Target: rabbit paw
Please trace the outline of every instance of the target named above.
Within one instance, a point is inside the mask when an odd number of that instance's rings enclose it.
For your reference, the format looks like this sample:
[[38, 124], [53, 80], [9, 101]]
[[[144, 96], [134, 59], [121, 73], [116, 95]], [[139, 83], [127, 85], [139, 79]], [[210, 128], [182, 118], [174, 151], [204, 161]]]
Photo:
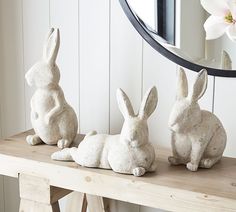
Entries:
[[136, 167], [138, 168], [134, 168], [132, 171], [133, 175], [137, 177], [144, 175], [146, 171], [145, 170], [143, 167]]
[[39, 137], [40, 136], [34, 135], [30, 135], [26, 137], [26, 140], [28, 144], [33, 146], [38, 144], [43, 142], [42, 141]]
[[51, 156], [51, 159], [61, 161], [73, 161], [73, 158], [71, 157], [70, 150], [69, 148], [64, 148], [64, 149], [53, 153]]
[[211, 159], [209, 158], [204, 158], [206, 159], [202, 159], [200, 162], [200, 166], [204, 168], [211, 168], [213, 164]]
[[168, 157], [168, 160], [171, 165], [179, 165], [180, 163], [179, 159], [173, 156], [169, 156], [171, 157]]
[[72, 142], [66, 139], [62, 139], [58, 141], [57, 144], [58, 148], [62, 148], [61, 149], [69, 147]]
[[218, 156], [220, 157], [210, 158], [205, 158], [200, 161], [200, 167], [205, 168], [210, 168], [221, 159], [222, 156]]
[[189, 163], [188, 162], [186, 166], [188, 170], [193, 171], [197, 171], [198, 167], [198, 165], [196, 164], [194, 164], [190, 162]]

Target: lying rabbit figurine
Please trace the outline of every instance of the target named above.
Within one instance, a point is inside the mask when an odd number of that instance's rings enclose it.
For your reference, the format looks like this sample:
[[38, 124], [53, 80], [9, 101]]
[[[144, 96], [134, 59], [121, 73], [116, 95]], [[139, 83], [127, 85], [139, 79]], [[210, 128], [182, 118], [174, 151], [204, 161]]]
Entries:
[[60, 41], [59, 30], [52, 28], [49, 33], [46, 40], [43, 52], [43, 58], [38, 62], [26, 73], [25, 77], [27, 82], [31, 87], [33, 85], [37, 88], [31, 100], [31, 121], [36, 135], [30, 135], [26, 137], [27, 142], [31, 145], [35, 145], [43, 142], [50, 145], [57, 144], [59, 148], [69, 147], [71, 143], [74, 139], [77, 133], [78, 128], [78, 124], [76, 115], [74, 111], [70, 105], [66, 102], [63, 91], [59, 85], [60, 75], [59, 69], [55, 62], [58, 53]]
[[224, 127], [218, 118], [211, 112], [200, 109], [198, 101], [205, 93], [207, 86], [207, 71], [203, 69], [198, 75], [193, 86], [192, 91], [188, 94], [188, 85], [186, 76], [184, 70], [180, 68], [178, 79], [177, 98], [169, 118], [169, 126], [172, 131], [172, 146], [173, 156], [169, 157], [169, 161], [172, 165], [187, 164], [187, 168], [191, 171], [197, 171], [198, 167], [206, 168], [210, 168], [221, 159], [223, 153], [226, 145], [227, 136]]
[[117, 173], [132, 174], [135, 176], [141, 176], [148, 172], [155, 171], [156, 167], [155, 156], [155, 152], [153, 147], [149, 142], [147, 118], [155, 111], [157, 103], [157, 89], [154, 87], [148, 90], [143, 99], [138, 115], [135, 115], [130, 101], [127, 95], [120, 89], [117, 90], [117, 97], [119, 108], [125, 119], [122, 129], [121, 134], [117, 135], [96, 134], [96, 132], [92, 132], [86, 135], [83, 141], [79, 144], [78, 148], [68, 148], [52, 154], [52, 159], [57, 160], [73, 160], [81, 166], [92, 167], [97, 167], [105, 169], [111, 169]]

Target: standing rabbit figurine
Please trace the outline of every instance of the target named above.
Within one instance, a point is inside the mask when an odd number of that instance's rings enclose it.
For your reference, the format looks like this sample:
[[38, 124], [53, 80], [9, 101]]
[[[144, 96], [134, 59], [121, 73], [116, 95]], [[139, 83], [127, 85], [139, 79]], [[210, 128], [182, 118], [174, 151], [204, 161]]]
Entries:
[[153, 87], [146, 93], [143, 99], [138, 115], [134, 115], [134, 111], [128, 96], [120, 89], [117, 90], [117, 97], [119, 108], [125, 119], [122, 129], [121, 134], [117, 135], [96, 134], [96, 132], [92, 132], [86, 135], [83, 141], [79, 144], [78, 148], [68, 148], [52, 154], [52, 159], [57, 160], [73, 160], [81, 166], [92, 167], [97, 167], [105, 169], [111, 169], [117, 173], [132, 174], [135, 176], [141, 176], [148, 172], [155, 171], [156, 167], [155, 156], [155, 152], [153, 147], [149, 142], [147, 118], [155, 111], [157, 103], [157, 91], [155, 87]]
[[50, 145], [57, 144], [59, 148], [69, 147], [72, 142], [77, 134], [78, 126], [77, 118], [75, 113], [72, 107], [66, 102], [63, 91], [59, 85], [60, 75], [59, 69], [55, 62], [58, 53], [60, 42], [59, 30], [52, 28], [49, 33], [47, 37], [43, 51], [43, 58], [38, 62], [27, 72], [25, 76], [27, 83], [31, 86], [35, 85], [36, 90], [31, 100], [31, 121], [36, 135], [30, 135], [26, 137], [27, 142], [31, 145], [35, 145], [43, 142]]
[[211, 112], [200, 109], [198, 101], [205, 93], [207, 86], [207, 71], [204, 69], [199, 72], [192, 89], [190, 93], [188, 93], [188, 85], [186, 75], [183, 69], [180, 69], [178, 78], [177, 97], [169, 118], [169, 126], [172, 131], [172, 146], [173, 156], [169, 157], [169, 162], [173, 165], [186, 164], [188, 169], [191, 171], [197, 171], [198, 167], [206, 168], [210, 168], [221, 159], [226, 145], [227, 136], [224, 127], [218, 118]]

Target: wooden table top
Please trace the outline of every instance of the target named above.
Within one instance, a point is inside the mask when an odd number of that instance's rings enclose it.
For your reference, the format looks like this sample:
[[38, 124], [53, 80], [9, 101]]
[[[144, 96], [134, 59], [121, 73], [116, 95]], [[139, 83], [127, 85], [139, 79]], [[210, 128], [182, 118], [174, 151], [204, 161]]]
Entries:
[[209, 170], [200, 168], [198, 172], [190, 172], [183, 166], [170, 166], [167, 160], [169, 154], [168, 150], [160, 148], [157, 150], [158, 156], [158, 168], [156, 173], [149, 173], [142, 177], [136, 177], [129, 175], [118, 174], [108, 170], [85, 168], [78, 165], [73, 162], [65, 162], [53, 161], [50, 157], [53, 152], [58, 151], [56, 146], [41, 145], [31, 146], [26, 143], [25, 138], [31, 131], [25, 132], [0, 141], [0, 174], [17, 178], [19, 173], [27, 174], [41, 177], [49, 179], [51, 185], [77, 191], [119, 200], [147, 206], [174, 211], [232, 211], [236, 211], [236, 159], [224, 157], [219, 163]]

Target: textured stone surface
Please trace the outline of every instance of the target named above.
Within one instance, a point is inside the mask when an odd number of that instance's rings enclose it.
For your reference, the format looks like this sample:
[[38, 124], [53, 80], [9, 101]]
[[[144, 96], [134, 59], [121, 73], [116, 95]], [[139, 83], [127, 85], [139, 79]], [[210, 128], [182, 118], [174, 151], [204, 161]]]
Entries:
[[77, 133], [78, 128], [78, 124], [76, 115], [72, 107], [66, 102], [63, 91], [59, 85], [60, 75], [59, 69], [55, 62], [56, 60], [60, 44], [59, 30], [52, 28], [48, 34], [45, 43], [43, 51], [43, 56], [41, 60], [31, 67], [31, 69], [27, 72], [25, 76], [27, 83], [31, 86], [35, 86], [36, 90], [31, 100], [31, 121], [36, 135], [31, 135], [26, 138], [27, 142], [31, 145], [35, 145], [43, 142], [50, 145], [57, 144], [59, 148], [69, 147], [71, 143], [74, 139]]
[[205, 93], [207, 86], [207, 71], [203, 70], [199, 73], [191, 90], [188, 93], [188, 84], [186, 75], [183, 69], [180, 69], [179, 74], [176, 101], [172, 109], [169, 119], [169, 126], [172, 132], [172, 146], [173, 156], [169, 157], [169, 162], [173, 165], [185, 164], [190, 171], [197, 171], [198, 167], [206, 168], [210, 168], [221, 159], [223, 153], [226, 145], [227, 136], [224, 127], [218, 118], [212, 113], [208, 111], [201, 110], [198, 101]]
[[139, 113], [135, 115], [132, 105], [127, 95], [120, 89], [117, 90], [117, 99], [119, 108], [125, 120], [122, 129], [121, 134], [115, 135], [98, 134], [94, 131], [86, 135], [83, 141], [79, 144], [78, 148], [68, 148], [52, 154], [52, 159], [57, 160], [73, 160], [80, 165], [88, 167], [96, 167], [106, 169], [111, 169], [117, 173], [132, 174], [135, 176], [142, 176], [147, 172], [156, 170], [155, 153], [153, 146], [149, 142], [147, 118], [155, 111], [157, 103], [157, 91], [155, 86], [147, 91], [140, 106]]

